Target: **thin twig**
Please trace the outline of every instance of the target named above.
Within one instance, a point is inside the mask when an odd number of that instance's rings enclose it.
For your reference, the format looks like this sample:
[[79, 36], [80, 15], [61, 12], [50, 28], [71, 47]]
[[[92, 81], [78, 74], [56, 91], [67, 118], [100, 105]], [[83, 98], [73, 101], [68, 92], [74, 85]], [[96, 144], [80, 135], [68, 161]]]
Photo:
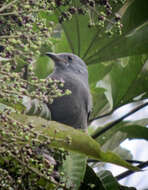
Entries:
[[[87, 5], [91, 10], [95, 12], [97, 16], [101, 16], [97, 13], [96, 9], [88, 5]], [[115, 23], [106, 17], [105, 16], [105, 20], [106, 20], [111, 24], [115, 24]]]
[[104, 128], [96, 133], [95, 132], [92, 136], [93, 139], [94, 137], [94, 139], [98, 137], [113, 127], [117, 124], [119, 123], [126, 118], [131, 115], [138, 111], [144, 107], [146, 107], [148, 104], [148, 102], [145, 103], [137, 107], [130, 111], [129, 112], [118, 119], [114, 121], [110, 124], [108, 125]]
[[4, 39], [13, 38], [18, 38], [23, 34], [19, 35], [6, 35], [0, 36], [0, 39]]
[[18, 12], [9, 12], [7, 13], [1, 13], [0, 16], [5, 16], [14, 15], [18, 15]]
[[0, 12], [1, 12], [8, 8], [13, 4], [17, 2], [19, 0], [15, 0], [5, 5], [1, 8], [0, 7]]
[[[128, 170], [128, 171], [122, 173], [117, 176], [116, 177], [117, 180], [120, 180], [134, 173], [135, 171]], [[144, 162], [138, 165], [137, 167], [139, 167], [141, 169], [148, 166], [148, 161]]]
[[8, 12], [4, 13], [1, 13], [0, 16], [5, 16], [14, 15], [18, 15], [26, 13], [28, 15], [30, 13], [39, 13], [37, 12], [45, 10], [43, 9], [39, 9], [37, 10], [24, 11], [20, 11], [16, 12], [17, 11], [10, 12], [6, 13]]

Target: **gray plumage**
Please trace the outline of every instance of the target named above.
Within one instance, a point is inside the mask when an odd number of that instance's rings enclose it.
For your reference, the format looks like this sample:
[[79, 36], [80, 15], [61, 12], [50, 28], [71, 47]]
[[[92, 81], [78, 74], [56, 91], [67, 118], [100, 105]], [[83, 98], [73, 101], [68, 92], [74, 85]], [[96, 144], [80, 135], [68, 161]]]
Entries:
[[58, 54], [52, 53], [48, 53], [45, 55], [48, 55], [54, 62], [55, 63], [55, 67], [53, 73], [48, 76], [54, 79], [63, 80], [64, 82], [64, 89], [69, 89], [72, 93], [68, 95], [54, 99], [53, 103], [48, 105], [51, 111], [51, 116], [52, 120], [54, 120], [71, 126], [75, 128], [87, 129], [87, 124], [88, 116], [91, 110], [92, 105], [91, 101], [91, 97], [88, 82], [88, 72], [85, 62], [77, 56], [71, 53], [62, 53]]

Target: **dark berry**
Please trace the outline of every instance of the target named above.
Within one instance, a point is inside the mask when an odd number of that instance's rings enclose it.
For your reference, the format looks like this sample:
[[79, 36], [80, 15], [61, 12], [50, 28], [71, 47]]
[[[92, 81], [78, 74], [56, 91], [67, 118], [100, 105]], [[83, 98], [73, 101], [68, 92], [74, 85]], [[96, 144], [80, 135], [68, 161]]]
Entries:
[[0, 52], [3, 52], [5, 48], [3, 48], [5, 47], [0, 45]]
[[99, 16], [98, 17], [99, 22], [100, 21], [104, 21], [105, 19], [105, 17], [101, 15]]
[[92, 7], [95, 7], [95, 1], [91, 0], [87, 3]]
[[78, 13], [84, 15], [85, 15], [86, 11], [84, 9], [80, 8], [78, 8]]
[[120, 21], [121, 17], [120, 15], [116, 13], [115, 16], [115, 21], [118, 21], [116, 22]]
[[100, 5], [106, 5], [107, 4], [107, 0], [101, 0], [99, 1]]
[[75, 14], [77, 11], [78, 10], [74, 7], [70, 7], [68, 10], [71, 14]]
[[60, 25], [64, 20], [63, 16], [59, 16], [59, 20], [58, 18]]

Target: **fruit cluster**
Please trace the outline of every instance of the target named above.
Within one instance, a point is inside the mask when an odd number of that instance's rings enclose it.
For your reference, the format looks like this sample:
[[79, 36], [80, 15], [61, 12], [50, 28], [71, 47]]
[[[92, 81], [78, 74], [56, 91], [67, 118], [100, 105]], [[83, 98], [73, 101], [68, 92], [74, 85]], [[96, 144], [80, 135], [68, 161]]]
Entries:
[[40, 49], [43, 43], [49, 44], [48, 45], [49, 49], [52, 45], [51, 41], [47, 40], [50, 38], [52, 30], [52, 23], [48, 22], [43, 16], [42, 18], [42, 11], [48, 12], [53, 8], [52, 4], [47, 1], [35, 0], [25, 0], [17, 1], [11, 1], [7, 0], [5, 1], [1, 1], [0, 4], [0, 26], [1, 24], [0, 31], [0, 56], [5, 58], [9, 58], [11, 61], [11, 65], [16, 65], [18, 62], [18, 57], [21, 61], [19, 62], [24, 62], [24, 64], [30, 64], [34, 59], [34, 57], [37, 57], [40, 53]]
[[5, 108], [0, 114], [0, 132], [1, 142], [0, 149], [1, 147], [0, 158], [1, 165], [0, 172], [0, 189], [3, 190], [9, 189], [10, 190], [16, 189], [25, 190], [29, 189], [34, 190], [39, 188], [44, 189], [44, 187], [52, 187], [52, 189], [56, 189], [56, 186], [61, 187], [61, 190], [63, 190], [64, 182], [59, 182], [62, 175], [58, 170], [66, 156], [65, 151], [61, 149], [53, 149], [50, 147], [51, 139], [48, 138], [36, 133], [34, 129], [36, 127], [29, 123], [23, 124], [17, 120], [11, 117], [11, 110]]
[[83, 15], [87, 16], [89, 21], [88, 26], [89, 27], [95, 27], [93, 26], [100, 27], [104, 27], [108, 24], [110, 24], [110, 29], [105, 31], [110, 35], [112, 35], [114, 31], [119, 33], [120, 35], [121, 33], [122, 25], [120, 21], [120, 15], [116, 13], [115, 12], [116, 8], [122, 6], [125, 2], [125, 0], [80, 0], [79, 2], [75, 3], [73, 1], [69, 1], [55, 0], [54, 3], [55, 3], [55, 7], [57, 7], [60, 13], [59, 18], [59, 23], [61, 23], [61, 24], [65, 21], [72, 19], [73, 15]]

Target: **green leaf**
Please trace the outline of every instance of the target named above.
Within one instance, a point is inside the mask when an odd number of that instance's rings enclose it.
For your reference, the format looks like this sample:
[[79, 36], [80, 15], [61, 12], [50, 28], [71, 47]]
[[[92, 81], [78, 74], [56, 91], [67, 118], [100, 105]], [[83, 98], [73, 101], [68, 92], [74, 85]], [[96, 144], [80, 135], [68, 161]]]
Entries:
[[66, 37], [62, 31], [60, 40], [58, 40], [55, 44], [55, 50], [57, 53], [66, 52], [72, 52], [69, 46], [69, 44]]
[[73, 190], [77, 190], [82, 182], [85, 174], [87, 158], [86, 156], [76, 153], [73, 153], [71, 151], [67, 157], [66, 155], [66, 161], [65, 159], [63, 165], [62, 169], [63, 173], [64, 171], [64, 176], [66, 183], [67, 188], [72, 189], [70, 188], [71, 186]]
[[119, 146], [115, 148], [114, 151], [116, 154], [120, 155], [122, 159], [127, 160], [132, 160], [133, 158], [133, 157], [130, 151], [127, 149], [120, 146]]
[[135, 0], [132, 2], [129, 1], [129, 5], [127, 6], [123, 6], [120, 11], [119, 11], [122, 16], [121, 21], [123, 25], [123, 34], [120, 36], [113, 36], [113, 38], [109, 39], [101, 38], [100, 40], [99, 38], [95, 39], [94, 44], [96, 44], [94, 47], [93, 45], [90, 51], [92, 52], [91, 54], [89, 51], [89, 55], [86, 60], [88, 64], [96, 63], [102, 61], [107, 61], [122, 57], [123, 57], [131, 55], [137, 55], [145, 53], [147, 53], [148, 49], [148, 42], [147, 29], [148, 25], [144, 22], [147, 22], [148, 18], [147, 5], [148, 7], [148, 1], [146, 0], [138, 1], [140, 0]]
[[[122, 36], [116, 35], [110, 38], [105, 34], [106, 26], [102, 29], [97, 26], [89, 28], [88, 26], [89, 22], [89, 18], [88, 15], [74, 15], [70, 21], [65, 21], [62, 25], [63, 30], [69, 44], [69, 48], [62, 46], [62, 51], [71, 51], [76, 54], [83, 58], [87, 64], [95, 64], [102, 61], [108, 61], [113, 59], [127, 56], [132, 55], [137, 55], [145, 53], [148, 51], [148, 37], [147, 32], [148, 24], [144, 23], [148, 20], [148, 15], [146, 7], [148, 6], [147, 0], [143, 0], [140, 3], [139, 0], [135, 0], [135, 1], [127, 3], [127, 5], [122, 8], [119, 12], [123, 18], [121, 20], [123, 24], [123, 32]], [[121, 8], [121, 4], [116, 8], [114, 3], [113, 8], [114, 13]], [[64, 36], [60, 43], [61, 45], [66, 40]], [[70, 31], [72, 27], [73, 32]], [[60, 50], [58, 48], [58, 53]]]
[[38, 16], [40, 19], [46, 19], [47, 21], [48, 22], [53, 21], [54, 23], [58, 23], [58, 20], [55, 14], [52, 13], [54, 12], [47, 10], [43, 10], [43, 9], [39, 11]]
[[120, 39], [116, 40], [113, 41], [109, 43], [103, 48], [99, 51], [93, 55], [87, 60], [87, 64], [93, 64], [97, 63], [101, 61], [109, 61], [114, 59], [128, 56], [139, 55], [148, 52], [148, 38], [147, 33], [148, 27], [148, 23], [147, 23], [132, 31], [125, 36], [121, 36]]
[[[113, 130], [115, 131], [114, 133], [112, 132], [110, 133], [111, 135], [109, 139], [109, 135], [108, 137], [109, 133], [104, 135], [103, 134], [102, 139], [104, 139], [102, 143], [101, 141], [102, 146], [102, 150], [105, 151], [109, 151], [107, 150], [111, 151], [115, 151], [116, 148], [127, 138], [127, 134], [121, 132], [116, 130], [117, 131]], [[97, 139], [97, 143], [98, 142], [101, 140]], [[121, 156], [120, 153], [119, 155]]]
[[114, 104], [112, 94], [112, 88], [109, 75], [108, 75], [106, 76], [105, 76], [103, 80], [101, 80], [97, 83], [97, 87], [104, 88], [104, 94], [106, 98], [108, 101], [109, 105], [109, 109], [106, 110], [111, 111], [113, 108], [113, 102]]
[[99, 144], [89, 136], [87, 134], [83, 132], [56, 122], [50, 122], [40, 118], [22, 115], [18, 114], [20, 115], [14, 115], [16, 120], [17, 120], [25, 124], [26, 122], [26, 124], [31, 122], [35, 126], [34, 130], [39, 134], [47, 137], [47, 136], [52, 139], [50, 145], [50, 146], [57, 147], [61, 147], [67, 150], [76, 152], [87, 156], [104, 162], [108, 162], [116, 164], [127, 168], [132, 170], [136, 170], [137, 172], [138, 168], [134, 166], [133, 166], [119, 157], [119, 156], [111, 152], [103, 152], [101, 149]]
[[89, 119], [92, 119], [101, 114], [107, 111], [108, 111], [109, 105], [107, 100], [104, 94], [104, 91], [106, 91], [102, 88], [91, 88], [91, 92], [93, 99], [93, 109], [91, 114], [91, 118]]
[[[142, 99], [147, 98], [148, 94], [148, 88], [147, 86], [148, 80], [147, 76], [148, 72], [147, 65], [148, 65], [146, 61], [147, 60], [147, 56], [134, 56], [132, 57], [124, 58], [117, 61], [113, 63], [112, 69], [108, 75], [98, 82], [97, 86], [99, 87], [103, 87], [105, 89], [104, 94], [110, 105], [111, 110], [114, 110], [121, 106], [134, 101], [135, 98], [139, 96], [139, 100]], [[98, 94], [98, 100], [95, 101], [97, 105], [97, 101], [102, 103], [101, 97], [100, 99]], [[101, 111], [99, 107], [98, 112], [98, 113]], [[109, 112], [108, 108], [107, 110], [106, 108], [106, 112]], [[95, 103], [94, 106], [96, 106]]]
[[[89, 83], [91, 91], [91, 93], [93, 97], [93, 112], [91, 114], [90, 118], [93, 118], [99, 115], [99, 111], [103, 109], [106, 104], [108, 103], [106, 98], [105, 97], [104, 93], [105, 89], [102, 87], [99, 88], [97, 82], [102, 79], [103, 79], [105, 75], [106, 75], [111, 71], [113, 64], [113, 62], [104, 62], [106, 63], [101, 63], [92, 65], [88, 65], [89, 79]], [[99, 99], [99, 104], [98, 102]], [[107, 106], [106, 108], [108, 108]]]
[[[102, 171], [98, 173], [97, 171], [95, 174], [95, 172], [91, 167], [87, 165], [84, 181], [85, 182], [81, 185], [80, 189], [87, 189], [100, 190], [104, 190], [108, 189], [111, 190], [112, 187], [113, 190], [116, 189], [130, 190], [132, 188], [128, 187], [130, 188], [123, 186], [122, 186], [117, 182], [116, 178], [114, 178], [110, 172], [106, 170], [107, 171]], [[111, 187], [110, 186], [108, 185], [111, 185]]]
[[[92, 49], [92, 52], [96, 51], [96, 47], [94, 47], [94, 44], [98, 44], [100, 48], [104, 42], [104, 38], [108, 40], [110, 38], [106, 37], [104, 30], [105, 32], [106, 28], [105, 27], [102, 29], [97, 26], [98, 27], [89, 27], [89, 18], [88, 14], [84, 15], [80, 15], [76, 14], [78, 15], [73, 15], [72, 19], [69, 21], [67, 21], [63, 22], [61, 26], [62, 26], [64, 33], [67, 39], [67, 41], [69, 45], [69, 49], [70, 53], [71, 51], [76, 54], [83, 58], [87, 63], [87, 59], [84, 58], [91, 52]], [[120, 2], [117, 7], [116, 4], [113, 4], [113, 12], [114, 12], [121, 7], [122, 4]], [[79, 1], [77, 1], [77, 5], [79, 8]], [[58, 14], [60, 11], [59, 9], [56, 13], [58, 16]], [[67, 50], [66, 48], [64, 49], [61, 50], [63, 51]], [[74, 32], [71, 32], [71, 28], [72, 30]], [[63, 43], [61, 39], [61, 44]], [[98, 10], [99, 12], [99, 8], [98, 6]]]
[[119, 185], [117, 181], [113, 176], [111, 172], [107, 170], [103, 170], [99, 172], [98, 175], [99, 179], [101, 180], [102, 184], [103, 185], [105, 190], [120, 190], [120, 189]]
[[127, 138], [134, 139], [132, 138], [143, 139], [148, 140], [148, 128], [143, 126], [137, 125], [131, 125], [123, 127], [119, 130], [122, 132], [125, 132], [127, 134]]
[[52, 72], [53, 68], [53, 63], [51, 62], [50, 61], [48, 57], [46, 56], [42, 56], [38, 57], [38, 58], [35, 64], [35, 74], [40, 78], [44, 78], [46, 77]]
[[[118, 124], [110, 130], [109, 130], [105, 133], [101, 135], [96, 139], [99, 144], [101, 145], [102, 149], [106, 151], [107, 150], [113, 150], [121, 144], [125, 139], [130, 138], [131, 138], [130, 135], [132, 135], [134, 136], [132, 137], [137, 139], [136, 134], [137, 136], [139, 132], [139, 138], [143, 138], [142, 133], [144, 136], [143, 128], [147, 130], [146, 125], [148, 125], [148, 120], [146, 119], [142, 119], [144, 120], [130, 121], [123, 121]], [[96, 129], [95, 133], [99, 132], [101, 130], [107, 126], [100, 127], [100, 126]], [[134, 129], [134, 126], [138, 126], [143, 127], [141, 128], [138, 127], [139, 131], [138, 129], [137, 131], [135, 127], [135, 134], [134, 133], [132, 134], [132, 130]], [[145, 132], [145, 137], [147, 136], [146, 133]], [[128, 128], [129, 130], [129, 135], [128, 132]], [[109, 125], [109, 124], [110, 123], [106, 124]]]
[[113, 64], [113, 62], [104, 62], [106, 63], [102, 63], [91, 65], [88, 66], [89, 77], [89, 81], [90, 87], [96, 87], [97, 82], [102, 79], [103, 79], [103, 77], [111, 71]]
[[[100, 179], [99, 178], [96, 174], [94, 170], [89, 166], [87, 165], [84, 179], [83, 184], [81, 186], [82, 189], [87, 188], [86, 187], [86, 185], [90, 185], [91, 188], [93, 185], [94, 189], [96, 189], [98, 188], [100, 190], [105, 190], [102, 184]], [[84, 188], [83, 187], [84, 184]]]
[[139, 1], [140, 0], [135, 0], [129, 5], [131, 6], [128, 6], [124, 13], [122, 18], [122, 22], [124, 26], [123, 29], [123, 33], [126, 33], [133, 30], [133, 29], [138, 27], [148, 20], [148, 12], [147, 10], [148, 2], [147, 0], [143, 0]]

